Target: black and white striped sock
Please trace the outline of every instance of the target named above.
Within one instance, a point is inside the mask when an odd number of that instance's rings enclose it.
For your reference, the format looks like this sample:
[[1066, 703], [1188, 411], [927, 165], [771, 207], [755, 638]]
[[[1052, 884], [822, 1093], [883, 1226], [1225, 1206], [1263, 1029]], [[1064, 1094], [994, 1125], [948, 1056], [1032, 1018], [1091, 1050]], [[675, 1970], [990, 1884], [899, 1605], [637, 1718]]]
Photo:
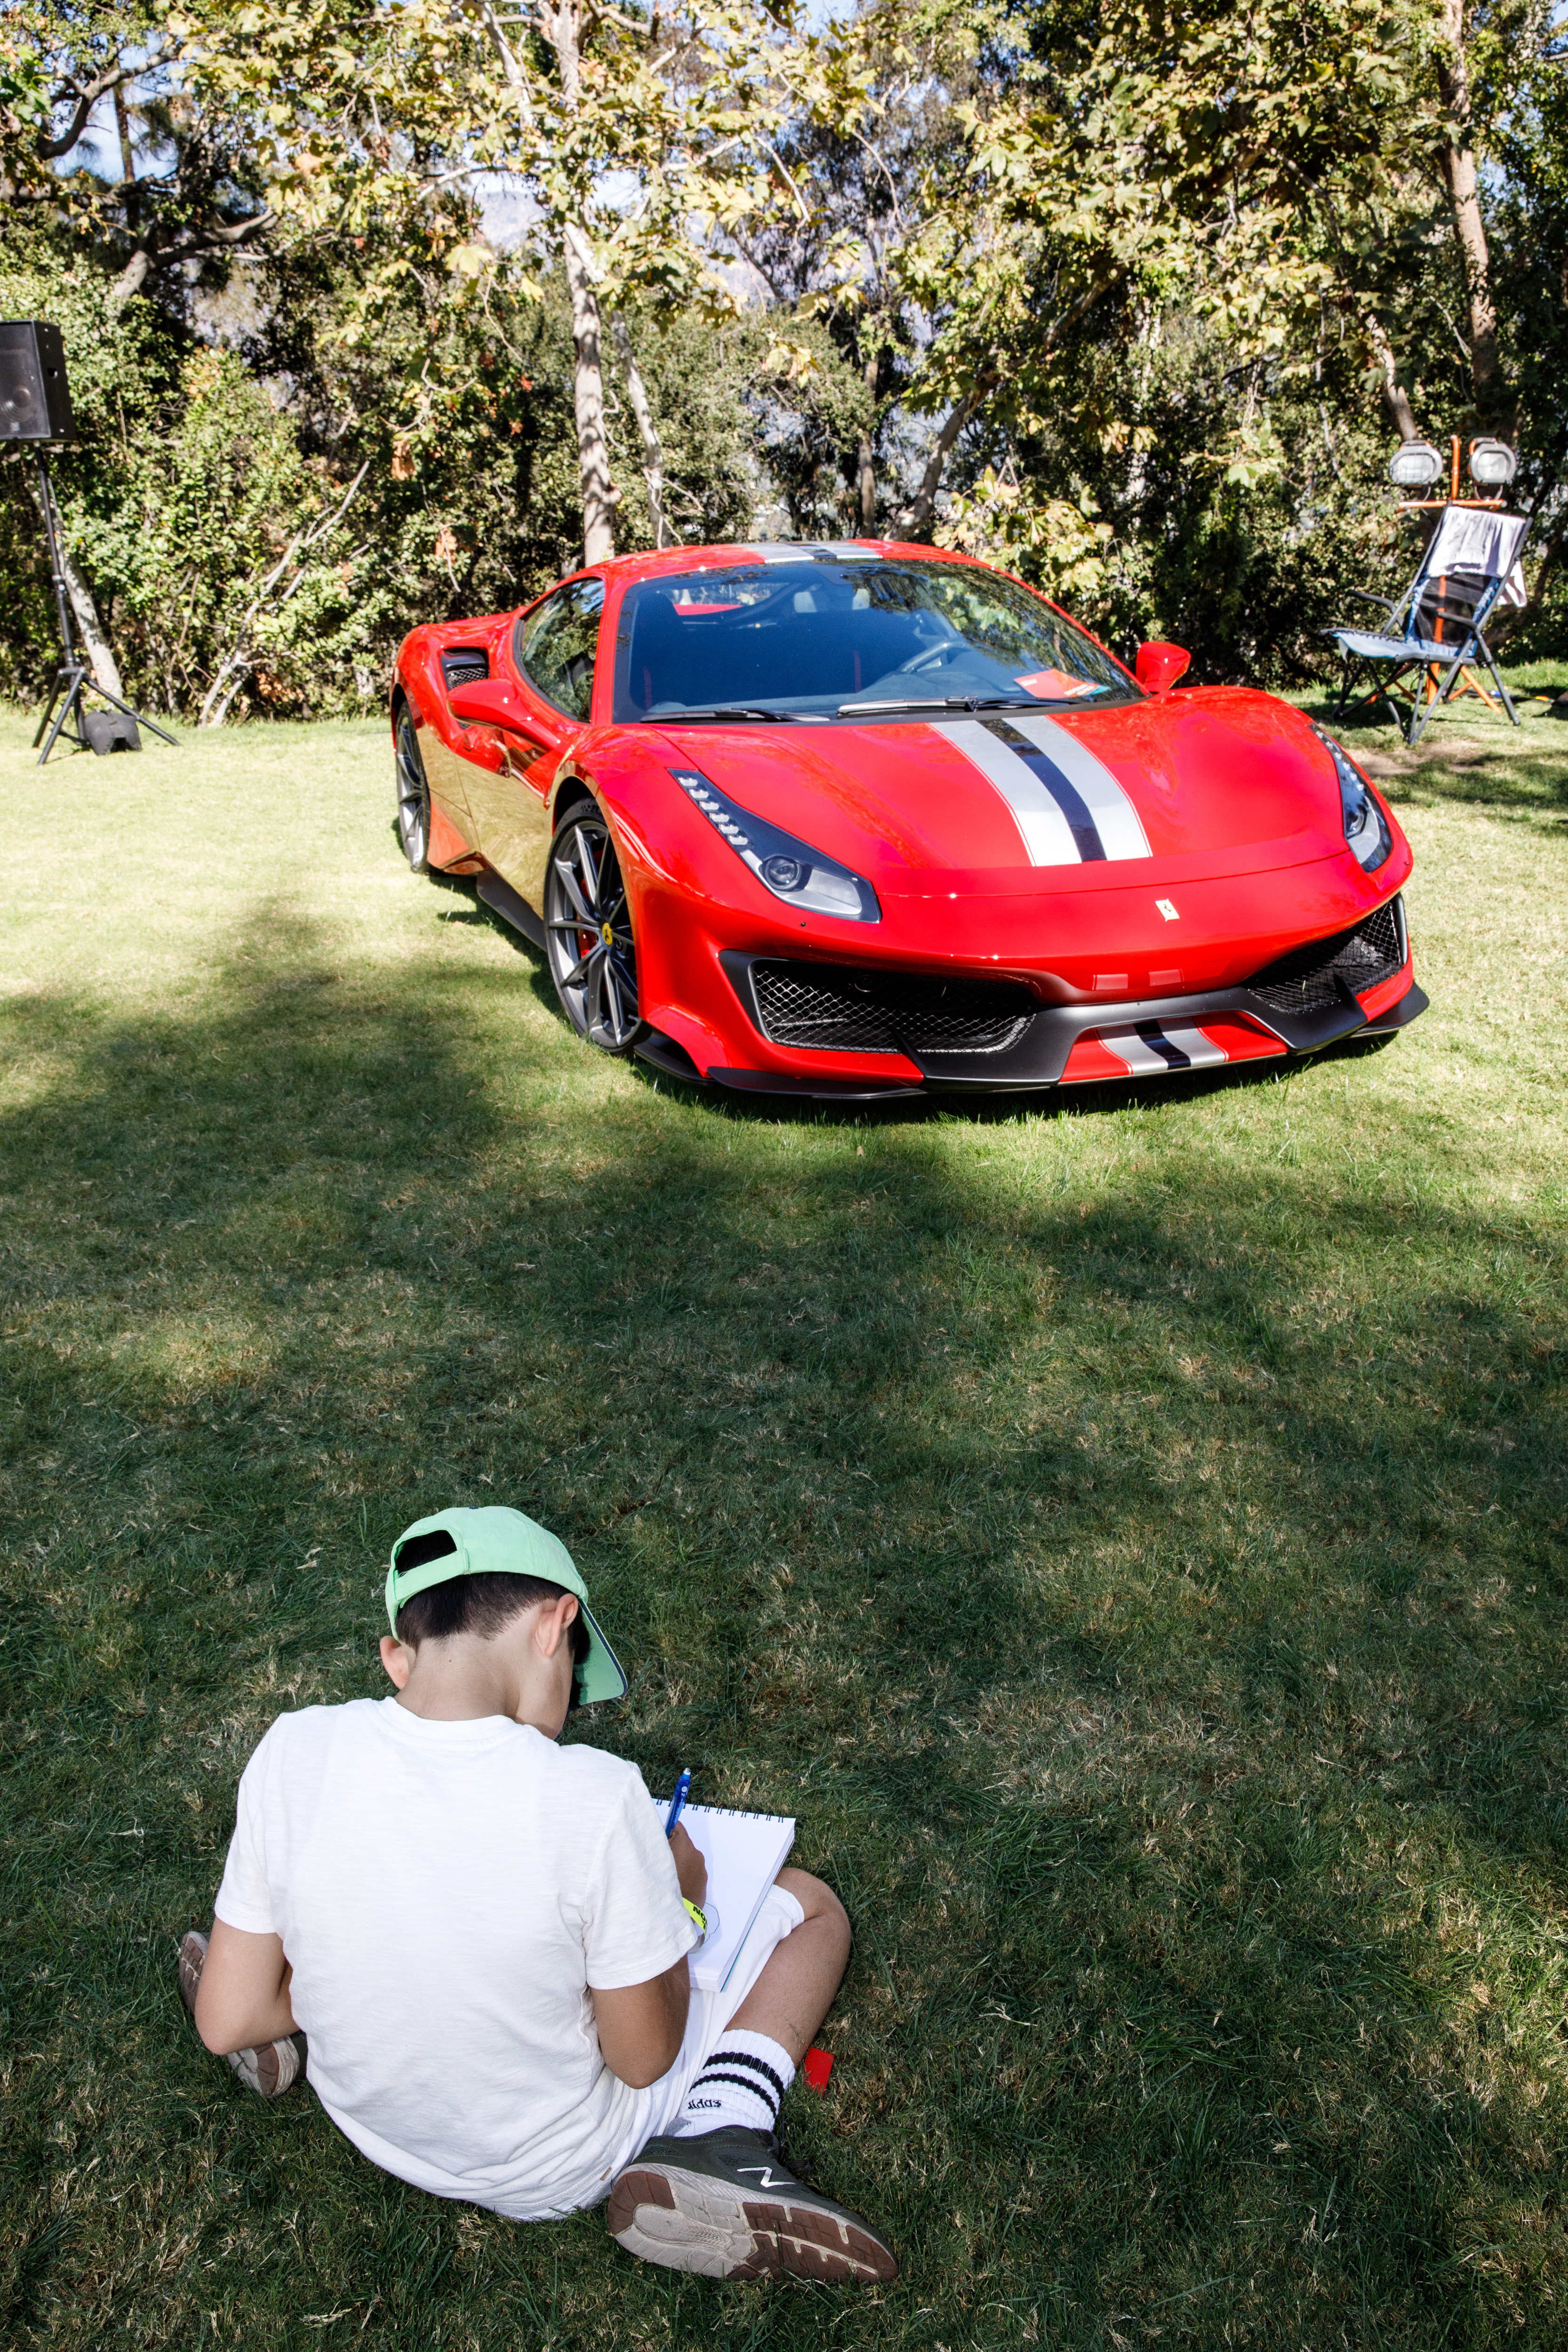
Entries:
[[720, 2047], [708, 2056], [691, 2087], [684, 2112], [673, 2128], [679, 2137], [731, 2126], [771, 2132], [776, 2127], [779, 2105], [796, 2071], [786, 2051], [770, 2038], [752, 2032], [730, 2030], [722, 2036]]

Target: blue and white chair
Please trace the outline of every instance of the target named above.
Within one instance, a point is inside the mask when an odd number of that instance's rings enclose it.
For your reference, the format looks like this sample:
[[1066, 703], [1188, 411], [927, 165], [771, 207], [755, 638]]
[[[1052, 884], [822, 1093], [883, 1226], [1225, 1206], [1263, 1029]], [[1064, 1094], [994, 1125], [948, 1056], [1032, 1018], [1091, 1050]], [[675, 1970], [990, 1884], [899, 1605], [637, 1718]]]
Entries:
[[[1526, 599], [1519, 557], [1529, 519], [1456, 503], [1445, 509], [1411, 585], [1397, 602], [1356, 590], [1358, 598], [1382, 606], [1388, 619], [1381, 632], [1362, 631], [1340, 624], [1326, 632], [1341, 651], [1342, 678], [1333, 719], [1344, 716], [1358, 685], [1364, 688], [1360, 705], [1385, 702], [1412, 746], [1417, 742], [1433, 710], [1448, 700], [1473, 665], [1483, 665], [1512, 724], [1521, 723], [1485, 636], [1484, 627], [1500, 599], [1521, 606]], [[1395, 689], [1410, 696], [1408, 723]], [[1482, 691], [1472, 676], [1468, 684]]]

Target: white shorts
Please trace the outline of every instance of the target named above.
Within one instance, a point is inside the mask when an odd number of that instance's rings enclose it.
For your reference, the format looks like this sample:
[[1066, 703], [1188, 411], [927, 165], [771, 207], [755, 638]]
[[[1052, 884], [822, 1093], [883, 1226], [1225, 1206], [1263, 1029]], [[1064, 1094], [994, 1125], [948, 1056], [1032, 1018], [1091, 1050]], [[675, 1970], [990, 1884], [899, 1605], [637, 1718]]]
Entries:
[[788, 1890], [775, 1884], [768, 1892], [724, 1988], [715, 1991], [692, 1990], [686, 2029], [679, 2054], [667, 2074], [639, 2093], [636, 2122], [618, 2151], [605, 2179], [605, 2191], [649, 2139], [669, 2132], [684, 2109], [693, 2082], [720, 2042], [778, 1945], [805, 1920], [801, 1903]]

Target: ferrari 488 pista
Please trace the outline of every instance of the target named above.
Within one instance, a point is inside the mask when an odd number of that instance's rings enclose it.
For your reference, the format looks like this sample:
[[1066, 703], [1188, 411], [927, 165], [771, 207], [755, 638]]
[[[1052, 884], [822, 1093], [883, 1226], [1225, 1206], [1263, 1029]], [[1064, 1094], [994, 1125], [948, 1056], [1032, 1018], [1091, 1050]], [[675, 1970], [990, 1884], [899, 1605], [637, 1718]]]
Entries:
[[719, 546], [621, 558], [574, 576], [521, 611], [415, 629], [399, 650], [392, 703], [400, 839], [412, 866], [473, 877], [480, 897], [542, 950], [567, 1019], [590, 1044], [693, 1080], [753, 1092], [853, 1099], [928, 1090], [1010, 1090], [1131, 1078], [1313, 1052], [1342, 1037], [1394, 1032], [1420, 1013], [1401, 893], [1412, 856], [1394, 817], [1348, 753], [1288, 703], [1246, 688], [1176, 688], [1188, 656], [1174, 646], [1144, 645], [1133, 673], [1041, 595], [983, 562], [926, 547], [862, 541]]

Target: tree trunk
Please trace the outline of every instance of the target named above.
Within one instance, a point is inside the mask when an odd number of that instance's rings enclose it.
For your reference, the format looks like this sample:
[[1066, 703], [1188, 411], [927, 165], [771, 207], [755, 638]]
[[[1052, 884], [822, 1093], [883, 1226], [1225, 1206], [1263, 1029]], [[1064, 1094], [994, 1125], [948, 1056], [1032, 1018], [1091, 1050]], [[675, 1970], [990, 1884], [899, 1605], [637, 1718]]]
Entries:
[[1364, 310], [1357, 313], [1358, 322], [1383, 379], [1383, 395], [1392, 421], [1403, 442], [1421, 438], [1406, 390], [1398, 381], [1396, 365], [1390, 340], [1376, 315]]
[[197, 721], [199, 729], [219, 728], [224, 724], [229, 709], [252, 671], [253, 663], [249, 654], [237, 649], [225, 659], [205, 698]]
[[125, 185], [125, 215], [127, 223], [133, 230], [138, 220], [139, 198], [135, 189], [135, 167], [123, 82], [116, 81], [113, 93], [113, 105], [120, 149], [122, 181]]
[[1439, 152], [1466, 289], [1473, 398], [1478, 420], [1511, 439], [1515, 427], [1512, 393], [1502, 375], [1498, 351], [1496, 313], [1490, 281], [1489, 251], [1479, 203], [1476, 155], [1466, 140], [1472, 115], [1465, 39], [1465, 0], [1442, 0], [1443, 30], [1447, 49], [1438, 54], [1437, 76], [1440, 96], [1459, 136], [1443, 143]]
[[[610, 472], [605, 419], [601, 320], [589, 240], [578, 223], [564, 222], [562, 230], [572, 311], [574, 351], [574, 407], [577, 430], [584, 528], [584, 562], [589, 566], [606, 560], [615, 553], [614, 510], [616, 500]], [[575, 110], [580, 88], [582, 0], [556, 0], [542, 6], [539, 22], [556, 56], [564, 108], [569, 114]]]
[[664, 470], [660, 439], [624, 318], [618, 311], [612, 316], [612, 333], [644, 448], [644, 469], [656, 550], [672, 543], [664, 507]]
[[[874, 446], [871, 433], [869, 428], [859, 436], [858, 454], [858, 494], [861, 536], [875, 537], [877, 515], [877, 489]], [[869, 398], [874, 402], [879, 368], [879, 355], [874, 352], [863, 362], [863, 377]]]
[[139, 291], [146, 278], [151, 265], [152, 256], [150, 248], [144, 245], [139, 245], [118, 278], [113, 281], [109, 292], [109, 306], [112, 317]]
[[963, 427], [978, 408], [984, 395], [978, 385], [953, 405], [942, 427], [914, 500], [899, 517], [900, 530], [910, 539], [924, 538], [930, 535], [934, 511], [934, 503], [946, 459]]
[[563, 231], [567, 279], [571, 298], [574, 350], [574, 405], [578, 444], [584, 529], [584, 563], [592, 566], [615, 554], [614, 510], [616, 496], [611, 478], [605, 430], [599, 305], [591, 275], [587, 245], [574, 224], [567, 224]]
[[67, 552], [62, 549], [62, 568], [70, 602], [96, 682], [121, 699], [125, 699], [124, 689], [114, 652], [104, 630], [90, 590]]

